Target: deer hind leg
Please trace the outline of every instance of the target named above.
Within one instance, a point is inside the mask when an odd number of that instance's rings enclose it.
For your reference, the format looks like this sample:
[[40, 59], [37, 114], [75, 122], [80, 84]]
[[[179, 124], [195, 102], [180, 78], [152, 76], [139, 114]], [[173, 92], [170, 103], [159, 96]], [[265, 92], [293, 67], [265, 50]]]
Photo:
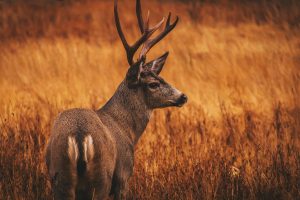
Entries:
[[92, 200], [94, 199], [94, 195], [95, 191], [94, 188], [90, 188], [92, 187], [82, 190], [76, 190], [76, 200]]
[[76, 179], [76, 175], [69, 171], [63, 171], [65, 172], [57, 173], [56, 174], [52, 181], [52, 186], [55, 200], [74, 200], [75, 198]]
[[109, 197], [109, 193], [111, 188], [112, 176], [110, 172], [105, 170], [96, 175], [97, 179], [94, 180], [94, 187], [93, 196], [93, 200], [105, 200]]
[[97, 183], [95, 186], [95, 188], [93, 192], [93, 199], [96, 200], [104, 200], [108, 198], [109, 197], [110, 185], [111, 184], [109, 180], [110, 179], [102, 179], [102, 181]]
[[68, 140], [68, 145], [67, 154], [69, 159], [66, 159], [62, 157], [60, 157], [59, 161], [57, 161], [56, 165], [56, 169], [51, 170], [53, 171], [57, 171], [52, 179], [52, 186], [55, 200], [74, 200], [75, 198], [75, 194], [78, 176], [77, 178], [76, 162], [77, 164], [78, 154], [78, 149], [77, 144], [74, 137], [69, 137]]

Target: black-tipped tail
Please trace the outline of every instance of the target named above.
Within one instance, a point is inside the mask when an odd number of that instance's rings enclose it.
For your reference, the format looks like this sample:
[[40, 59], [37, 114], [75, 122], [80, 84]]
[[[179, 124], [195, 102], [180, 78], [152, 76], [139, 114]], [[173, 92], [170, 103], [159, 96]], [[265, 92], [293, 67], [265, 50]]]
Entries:
[[77, 172], [78, 176], [83, 176], [85, 173], [87, 168], [87, 164], [86, 161], [79, 159], [77, 162]]

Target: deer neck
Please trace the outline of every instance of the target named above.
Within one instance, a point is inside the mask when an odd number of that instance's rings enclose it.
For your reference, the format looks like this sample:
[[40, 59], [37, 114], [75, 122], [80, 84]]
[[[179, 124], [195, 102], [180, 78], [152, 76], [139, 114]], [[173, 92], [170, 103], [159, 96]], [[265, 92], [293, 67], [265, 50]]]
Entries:
[[131, 141], [135, 145], [144, 131], [149, 121], [151, 114], [152, 110], [147, 107], [141, 88], [133, 89], [129, 89], [126, 85], [125, 81], [123, 81], [118, 88], [115, 93], [111, 98], [98, 112], [98, 113], [106, 115], [112, 120], [113, 120], [126, 135]]

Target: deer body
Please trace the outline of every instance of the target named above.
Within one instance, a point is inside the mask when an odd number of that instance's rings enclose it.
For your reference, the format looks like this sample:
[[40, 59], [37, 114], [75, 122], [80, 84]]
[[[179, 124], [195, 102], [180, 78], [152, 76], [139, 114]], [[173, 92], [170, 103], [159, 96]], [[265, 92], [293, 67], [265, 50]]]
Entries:
[[[58, 190], [53, 192], [61, 195], [61, 199], [75, 199], [76, 191], [84, 195], [93, 194], [93, 188], [95, 188], [95, 194], [96, 199], [102, 199], [109, 193], [117, 193], [117, 196], [121, 196], [120, 189], [126, 189], [127, 180], [133, 172], [133, 154], [134, 146], [145, 128], [150, 118], [151, 110], [146, 107], [143, 99], [139, 98], [139, 91], [132, 91], [127, 88], [123, 82], [114, 95], [105, 106], [97, 111], [82, 109], [74, 109], [65, 111], [59, 115], [54, 125], [53, 132], [50, 139], [47, 151], [47, 163], [53, 183]], [[87, 156], [87, 163], [85, 175], [77, 175], [78, 171], [77, 164], [86, 159], [82, 158], [78, 154], [87, 154], [83, 151], [94, 152]], [[88, 146], [80, 151], [78, 146], [83, 146], [84, 139], [91, 136], [93, 142], [88, 144]], [[74, 138], [77, 146], [73, 147], [73, 143], [68, 142], [70, 138]], [[79, 179], [85, 179], [84, 184], [78, 185]], [[69, 151], [70, 148], [77, 149], [77, 154], [74, 150]], [[64, 177], [68, 180], [61, 181]], [[66, 178], [64, 174], [69, 174]], [[68, 182], [73, 184], [64, 184]], [[103, 187], [107, 184], [107, 188]]]
[[[85, 199], [83, 200], [95, 199], [99, 200], [107, 198], [109, 194], [114, 195], [114, 199], [125, 199], [128, 188], [127, 183], [133, 171], [134, 155], [134, 147], [140, 137], [148, 124], [153, 109], [171, 106], [181, 106], [187, 101], [187, 97], [181, 92], [171, 86], [158, 76], [167, 58], [168, 53], [152, 61], [145, 63], [145, 56], [149, 49], [175, 27], [177, 20], [175, 24], [170, 25], [170, 15], [169, 15], [165, 31], [153, 40], [148, 40], [152, 33], [163, 23], [161, 22], [152, 29], [149, 29], [147, 24], [144, 24], [141, 13], [139, 0], [137, 0], [137, 11], [140, 28], [143, 34], [141, 41], [135, 46], [126, 48], [126, 42], [118, 20], [117, 7], [117, 3], [115, 0], [115, 16], [118, 32], [127, 52], [127, 56], [130, 67], [125, 78], [119, 86], [112, 98], [100, 109], [96, 111], [85, 109], [73, 109], [62, 112], [55, 121], [46, 151], [46, 162], [51, 180], [51, 183], [55, 200], [72, 199]], [[137, 62], [133, 62], [133, 55], [141, 44], [145, 44], [141, 54]]]

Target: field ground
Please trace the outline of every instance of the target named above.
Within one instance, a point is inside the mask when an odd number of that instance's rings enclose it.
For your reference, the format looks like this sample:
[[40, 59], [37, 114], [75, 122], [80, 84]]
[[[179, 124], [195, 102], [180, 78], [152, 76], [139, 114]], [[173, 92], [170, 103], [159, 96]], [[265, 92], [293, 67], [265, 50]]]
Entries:
[[[150, 8], [153, 23], [170, 10], [182, 18], [177, 28], [151, 52], [151, 58], [158, 56], [166, 51], [171, 52], [161, 76], [187, 94], [189, 101], [182, 109], [172, 108], [155, 111], [149, 124], [136, 149], [134, 175], [131, 179], [128, 199], [300, 199], [300, 193], [300, 6], [298, 1], [253, 1], [225, 1], [215, 3], [191, 1], [143, 1], [143, 8]], [[54, 118], [61, 111], [69, 108], [80, 107], [96, 109], [102, 106], [112, 95], [114, 91], [125, 75], [127, 67], [124, 51], [115, 29], [113, 18], [113, 6], [111, 1], [43, 1], [38, 2], [6, 1], [0, 2], [0, 183], [0, 199], [51, 199], [51, 191], [44, 160], [44, 150]], [[132, 41], [139, 36], [134, 11], [134, 0], [127, 4], [120, 0], [121, 21], [127, 37]]]

